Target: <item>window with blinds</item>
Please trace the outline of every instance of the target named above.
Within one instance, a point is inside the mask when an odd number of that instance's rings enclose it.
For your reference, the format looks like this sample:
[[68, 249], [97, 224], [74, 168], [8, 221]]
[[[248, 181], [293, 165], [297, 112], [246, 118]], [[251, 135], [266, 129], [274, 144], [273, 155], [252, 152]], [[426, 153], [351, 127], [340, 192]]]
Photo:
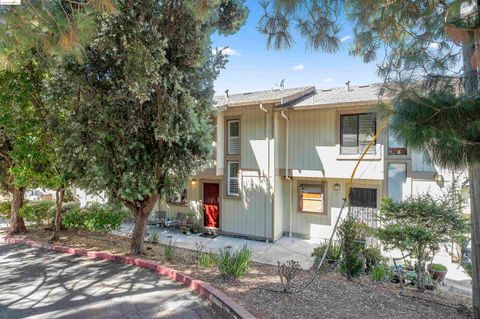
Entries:
[[299, 208], [301, 212], [320, 213], [325, 213], [324, 189], [324, 185], [318, 185], [302, 184], [299, 188]]
[[[369, 144], [375, 135], [376, 129], [376, 118], [375, 113], [366, 113], [362, 114], [357, 114], [341, 115], [340, 120], [341, 128], [340, 126], [341, 133], [341, 154], [361, 154]], [[369, 153], [375, 153], [375, 144], [370, 148]]]
[[231, 120], [227, 121], [227, 154], [230, 155], [239, 155], [240, 153], [240, 124], [239, 120]]
[[227, 161], [227, 168], [228, 172], [227, 177], [227, 195], [232, 196], [239, 196], [239, 162], [237, 161]]

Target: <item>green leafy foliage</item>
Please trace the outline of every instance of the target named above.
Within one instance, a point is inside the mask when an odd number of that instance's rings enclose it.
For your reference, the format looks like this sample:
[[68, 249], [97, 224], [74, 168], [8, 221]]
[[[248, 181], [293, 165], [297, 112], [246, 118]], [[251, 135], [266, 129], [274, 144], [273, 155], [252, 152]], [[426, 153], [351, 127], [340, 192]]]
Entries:
[[430, 267], [432, 270], [437, 271], [447, 271], [447, 267], [443, 265], [439, 264], [431, 264]]
[[389, 282], [393, 279], [394, 275], [394, 272], [385, 265], [383, 264], [378, 264], [374, 266], [373, 266], [370, 271], [370, 276], [371, 276], [373, 280], [378, 281]]
[[412, 257], [417, 259], [416, 267], [415, 271], [418, 277], [417, 282], [419, 289], [424, 289], [426, 284], [427, 276], [425, 270], [426, 262], [433, 250], [437, 250], [440, 244], [449, 242], [454, 235], [468, 231], [468, 222], [457, 207], [452, 205], [450, 201], [435, 200], [429, 194], [409, 198], [402, 202], [396, 202], [391, 199], [383, 199], [381, 207], [379, 217], [384, 225], [384, 227], [377, 230], [377, 235], [384, 245], [386, 249], [397, 249], [409, 253]]
[[62, 226], [66, 228], [83, 229], [93, 231], [98, 231], [109, 232], [118, 229], [125, 219], [125, 211], [106, 205], [94, 204], [86, 209], [81, 209], [75, 205], [69, 205], [68, 209], [64, 209], [62, 221]]
[[[329, 260], [336, 261], [340, 260], [341, 256], [341, 245], [337, 243], [333, 242], [330, 247], [327, 253], [326, 259]], [[313, 252], [311, 256], [316, 258], [317, 260], [321, 260], [322, 257], [328, 244], [324, 242], [325, 243], [321, 243], [318, 247], [315, 247]]]
[[39, 226], [46, 223], [50, 223], [55, 215], [54, 207], [56, 202], [52, 201], [38, 201], [36, 202], [29, 202], [25, 203], [19, 211], [19, 216], [23, 218], [28, 222], [32, 222]]
[[251, 260], [251, 252], [246, 245], [239, 250], [233, 250], [228, 248], [220, 249], [218, 260], [218, 267], [221, 274], [225, 276], [231, 276], [235, 278], [239, 278], [245, 276], [250, 266]]
[[10, 217], [11, 211], [11, 205], [10, 201], [0, 201], [0, 217], [7, 219], [11, 218]]
[[368, 273], [369, 272], [375, 267], [384, 263], [387, 261], [387, 258], [383, 256], [380, 248], [378, 247], [367, 247], [362, 250], [362, 253], [365, 259], [365, 269]]
[[201, 252], [198, 257], [198, 266], [203, 269], [211, 268], [216, 265], [217, 261], [217, 258], [216, 254], [210, 251], [204, 251], [206, 252]]
[[349, 280], [360, 275], [364, 269], [364, 260], [359, 256], [363, 246], [358, 242], [358, 238], [361, 234], [358, 224], [354, 217], [350, 214], [348, 214], [344, 221], [338, 226], [337, 232], [340, 238], [342, 254], [342, 256], [339, 267], [341, 273], [346, 276]]
[[164, 256], [167, 261], [172, 262], [175, 260], [176, 254], [176, 243], [171, 240], [166, 244], [164, 246]]

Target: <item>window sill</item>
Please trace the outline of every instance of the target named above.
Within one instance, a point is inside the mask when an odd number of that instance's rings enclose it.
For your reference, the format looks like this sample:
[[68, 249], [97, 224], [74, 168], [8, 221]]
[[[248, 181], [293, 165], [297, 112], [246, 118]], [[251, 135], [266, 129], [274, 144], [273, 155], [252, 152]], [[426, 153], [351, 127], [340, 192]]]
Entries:
[[225, 197], [223, 198], [227, 199], [240, 200], [241, 198], [241, 196], [239, 195], [227, 195], [229, 194], [223, 196]]
[[[344, 154], [340, 154], [335, 158], [338, 160], [359, 160], [362, 154], [350, 154], [348, 155]], [[366, 154], [363, 159], [363, 160], [372, 161], [379, 161], [381, 160], [381, 156], [378, 152], [377, 154]]]
[[327, 216], [328, 214], [324, 212], [321, 213], [317, 212], [301, 211], [297, 211], [297, 213], [302, 214], [308, 215], [321, 216]]

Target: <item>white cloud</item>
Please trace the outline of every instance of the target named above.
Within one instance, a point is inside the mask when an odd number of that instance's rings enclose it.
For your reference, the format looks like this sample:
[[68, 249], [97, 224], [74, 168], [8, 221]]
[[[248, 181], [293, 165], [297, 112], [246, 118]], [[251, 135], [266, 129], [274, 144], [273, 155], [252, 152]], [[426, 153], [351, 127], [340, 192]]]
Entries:
[[333, 79], [330, 77], [328, 77], [324, 79], [323, 82], [325, 83], [329, 83], [333, 82]]
[[296, 71], [301, 71], [305, 69], [305, 66], [302, 64], [301, 64], [294, 66], [292, 69], [292, 70], [298, 72]]
[[222, 54], [226, 56], [240, 56], [240, 53], [234, 49], [229, 47], [219, 47], [217, 48], [212, 50], [212, 53], [215, 54], [216, 52], [216, 50], [221, 51], [222, 51]]
[[352, 37], [351, 35], [350, 35], [348, 35], [343, 37], [340, 39], [340, 43], [341, 41], [342, 43], [347, 41], [353, 38]]

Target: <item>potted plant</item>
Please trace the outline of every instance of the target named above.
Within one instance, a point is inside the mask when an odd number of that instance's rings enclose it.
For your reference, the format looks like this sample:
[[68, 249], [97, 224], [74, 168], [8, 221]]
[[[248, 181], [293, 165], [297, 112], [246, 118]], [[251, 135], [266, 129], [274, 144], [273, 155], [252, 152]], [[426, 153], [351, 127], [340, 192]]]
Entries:
[[448, 270], [444, 265], [438, 264], [429, 264], [428, 266], [428, 270], [433, 280], [435, 280], [439, 282], [443, 282], [446, 276]]
[[194, 224], [190, 226], [190, 231], [194, 234], [199, 233], [201, 231], [201, 227], [198, 223], [194, 223]]
[[186, 222], [185, 220], [186, 225], [193, 225], [194, 223], [194, 218], [195, 214], [191, 212], [190, 212], [186, 214]]
[[190, 232], [190, 227], [184, 226], [183, 225], [180, 229], [183, 234], [188, 235], [192, 232]]

